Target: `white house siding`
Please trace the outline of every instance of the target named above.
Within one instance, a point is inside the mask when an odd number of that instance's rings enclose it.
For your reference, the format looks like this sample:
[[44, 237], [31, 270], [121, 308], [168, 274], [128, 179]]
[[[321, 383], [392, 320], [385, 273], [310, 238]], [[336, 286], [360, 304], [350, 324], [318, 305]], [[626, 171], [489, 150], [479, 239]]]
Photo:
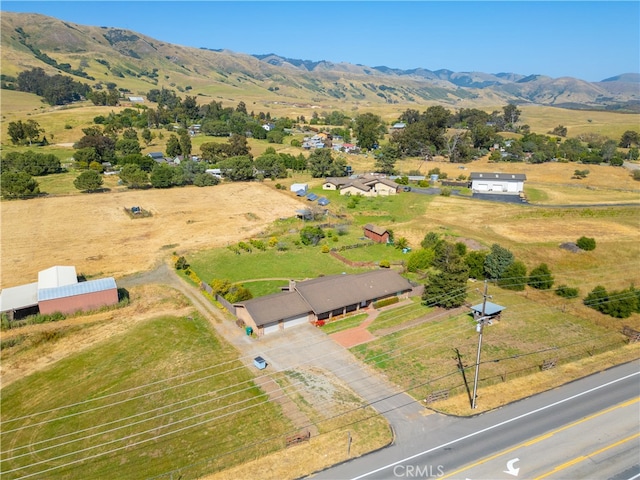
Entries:
[[343, 195], [351, 194], [352, 195], [357, 195], [370, 196], [372, 195], [370, 191], [365, 191], [352, 187], [345, 187], [340, 190], [340, 194]]
[[391, 195], [395, 195], [397, 192], [396, 188], [393, 188], [383, 184], [376, 184], [375, 189], [376, 193], [380, 195], [386, 196]]

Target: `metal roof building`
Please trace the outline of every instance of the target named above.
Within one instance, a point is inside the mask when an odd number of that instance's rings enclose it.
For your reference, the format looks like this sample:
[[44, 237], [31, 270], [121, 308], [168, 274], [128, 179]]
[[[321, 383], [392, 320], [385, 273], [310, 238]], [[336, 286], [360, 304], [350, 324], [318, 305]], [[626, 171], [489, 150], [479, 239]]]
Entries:
[[56, 312], [60, 312], [64, 314], [70, 314], [82, 310], [93, 310], [104, 306], [113, 305], [118, 303], [118, 294], [115, 279], [110, 277], [57, 287], [38, 290], [38, 303], [41, 314], [50, 314]]
[[43, 270], [38, 273], [38, 288], [51, 288], [78, 283], [76, 270], [74, 266], [56, 266]]
[[38, 282], [3, 289], [0, 293], [0, 312], [5, 313], [12, 319], [16, 316], [27, 316], [35, 313], [48, 314], [59, 312], [66, 314], [82, 310], [92, 310], [104, 306], [116, 304], [118, 300], [118, 293], [115, 279], [110, 277], [82, 282], [78, 282], [75, 266], [55, 266], [38, 272]]

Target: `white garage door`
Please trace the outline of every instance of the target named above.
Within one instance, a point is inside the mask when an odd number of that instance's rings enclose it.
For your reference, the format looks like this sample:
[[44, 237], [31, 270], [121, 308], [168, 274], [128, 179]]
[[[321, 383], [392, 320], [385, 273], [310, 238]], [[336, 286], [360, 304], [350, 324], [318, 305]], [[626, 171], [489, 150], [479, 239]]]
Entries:
[[308, 316], [306, 315], [302, 317], [298, 317], [285, 320], [284, 325], [284, 329], [289, 328], [293, 326], [300, 325], [308, 323]]
[[276, 322], [275, 323], [265, 324], [263, 328], [264, 328], [264, 334], [274, 333], [279, 331], [279, 324], [280, 323]]
[[488, 191], [489, 187], [487, 183], [476, 183], [474, 189], [481, 192], [484, 191]]

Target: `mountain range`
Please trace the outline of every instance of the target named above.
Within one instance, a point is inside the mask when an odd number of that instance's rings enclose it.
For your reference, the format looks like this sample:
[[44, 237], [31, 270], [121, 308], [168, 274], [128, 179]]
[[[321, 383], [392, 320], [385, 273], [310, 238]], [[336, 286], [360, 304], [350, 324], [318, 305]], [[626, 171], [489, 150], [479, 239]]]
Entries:
[[2, 80], [15, 78], [19, 72], [40, 66], [49, 74], [64, 73], [91, 85], [111, 83], [124, 90], [141, 95], [153, 88], [166, 87], [193, 94], [232, 99], [241, 95], [276, 102], [354, 105], [375, 104], [445, 104], [459, 106], [503, 105], [507, 103], [547, 105], [566, 108], [640, 112], [640, 73], [625, 73], [597, 82], [590, 82], [570, 77], [553, 78], [542, 75], [525, 75], [509, 73], [457, 72], [442, 69], [433, 71], [425, 68], [403, 70], [380, 66], [371, 67], [358, 64], [292, 59], [273, 54], [252, 55], [223, 49], [184, 47], [120, 28], [84, 26], [37, 14], [1, 12]]

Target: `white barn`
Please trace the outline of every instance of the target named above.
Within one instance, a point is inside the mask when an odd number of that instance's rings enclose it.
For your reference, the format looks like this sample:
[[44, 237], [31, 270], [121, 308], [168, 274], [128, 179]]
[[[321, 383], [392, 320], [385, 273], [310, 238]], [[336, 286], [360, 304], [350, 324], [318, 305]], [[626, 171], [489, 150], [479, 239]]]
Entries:
[[524, 192], [524, 183], [526, 179], [526, 174], [490, 173], [472, 172], [470, 176], [472, 192], [482, 193], [503, 194], [518, 195]]

